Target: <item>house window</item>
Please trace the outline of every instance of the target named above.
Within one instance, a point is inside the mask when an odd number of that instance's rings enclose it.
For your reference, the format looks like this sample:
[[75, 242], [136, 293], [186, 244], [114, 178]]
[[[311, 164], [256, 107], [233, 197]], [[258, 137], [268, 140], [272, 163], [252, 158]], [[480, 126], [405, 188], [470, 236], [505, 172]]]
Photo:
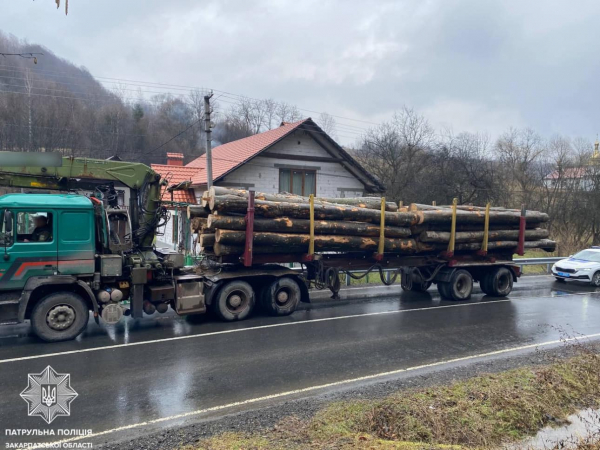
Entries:
[[298, 195], [304, 196], [308, 196], [311, 194], [316, 194], [316, 170], [280, 169], [279, 176], [279, 192], [287, 192]]

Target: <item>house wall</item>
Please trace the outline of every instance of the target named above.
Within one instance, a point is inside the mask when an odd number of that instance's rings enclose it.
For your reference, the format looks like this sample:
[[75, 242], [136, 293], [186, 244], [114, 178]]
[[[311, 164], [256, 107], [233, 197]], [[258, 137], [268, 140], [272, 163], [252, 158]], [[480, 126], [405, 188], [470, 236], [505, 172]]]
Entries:
[[[283, 168], [315, 170], [317, 174], [316, 185], [316, 195], [322, 197], [359, 197], [364, 194], [365, 186], [338, 162], [304, 161], [292, 159], [278, 159], [258, 156], [215, 184], [241, 188], [252, 188], [259, 192], [272, 193], [279, 193], [279, 170]], [[301, 132], [297, 132], [271, 147], [266, 153], [289, 155], [299, 155], [309, 157], [327, 157], [331, 159], [331, 155], [309, 136]], [[200, 192], [196, 192], [197, 197]]]

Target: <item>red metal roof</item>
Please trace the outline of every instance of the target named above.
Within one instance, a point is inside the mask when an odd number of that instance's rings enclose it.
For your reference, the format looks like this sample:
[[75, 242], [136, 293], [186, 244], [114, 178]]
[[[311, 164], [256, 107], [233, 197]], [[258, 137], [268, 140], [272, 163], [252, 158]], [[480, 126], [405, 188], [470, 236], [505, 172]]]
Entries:
[[[292, 123], [283, 123], [280, 127], [255, 135], [225, 144], [214, 148], [212, 152], [213, 168], [212, 166], [213, 179], [216, 180], [244, 163], [283, 138], [292, 132], [310, 119], [304, 119], [300, 121]], [[204, 155], [188, 163], [184, 168], [194, 168], [196, 172], [192, 179], [192, 185], [202, 185], [207, 183], [206, 166], [206, 156]]]
[[[168, 180], [168, 186], [164, 188], [163, 191], [163, 200], [167, 201], [171, 201], [171, 192], [165, 192], [167, 187], [186, 181], [191, 181], [193, 176], [198, 172], [198, 168], [193, 168], [180, 166], [156, 164], [152, 164], [151, 167], [154, 171], [161, 175], [161, 177]], [[178, 202], [195, 204], [196, 202], [193, 190], [189, 189], [187, 190], [179, 190], [173, 191], [173, 201]]]

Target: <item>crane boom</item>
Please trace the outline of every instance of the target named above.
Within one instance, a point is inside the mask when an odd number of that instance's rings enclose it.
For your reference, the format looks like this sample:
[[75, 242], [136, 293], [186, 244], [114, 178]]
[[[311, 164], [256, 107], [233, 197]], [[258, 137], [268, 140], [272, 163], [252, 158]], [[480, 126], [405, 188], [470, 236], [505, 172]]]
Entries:
[[[156, 233], [162, 184], [160, 175], [149, 167], [141, 163], [71, 157], [62, 157], [59, 165], [42, 167], [34, 165], [27, 165], [16, 167], [0, 166], [0, 185], [9, 187], [43, 189], [65, 191], [87, 189], [93, 190], [104, 182], [118, 182], [129, 188], [131, 192], [129, 206], [133, 229], [136, 233], [136, 243], [142, 247], [151, 247]], [[0, 164], [3, 157], [0, 151]]]

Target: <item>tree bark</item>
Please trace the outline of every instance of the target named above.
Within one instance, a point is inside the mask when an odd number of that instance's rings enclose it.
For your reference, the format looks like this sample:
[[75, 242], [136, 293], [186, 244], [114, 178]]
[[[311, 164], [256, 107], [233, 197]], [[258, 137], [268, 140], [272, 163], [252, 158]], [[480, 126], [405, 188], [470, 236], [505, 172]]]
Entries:
[[210, 213], [206, 208], [200, 205], [189, 205], [187, 209], [187, 214], [189, 219], [196, 218], [207, 218]]
[[[327, 235], [319, 235], [315, 237], [315, 250], [328, 251], [376, 251], [378, 248], [378, 243], [379, 239], [369, 237], [351, 236]], [[269, 246], [278, 247], [284, 249], [303, 246], [304, 252], [308, 251], [310, 236], [306, 234], [292, 234], [261, 232], [255, 232], [253, 243], [257, 246]], [[416, 241], [413, 239], [386, 239], [384, 244], [385, 252], [412, 253], [416, 252]], [[245, 232], [220, 229], [217, 229], [215, 238], [217, 243], [228, 245], [244, 245], [245, 241]]]
[[[315, 234], [349, 235], [356, 236], [373, 236], [378, 237], [380, 233], [380, 226], [361, 222], [315, 220]], [[279, 218], [267, 219], [255, 218], [254, 223], [254, 231], [259, 232], [263, 231], [270, 232], [299, 233], [310, 233], [310, 220], [281, 217]], [[245, 218], [237, 216], [221, 216], [209, 215], [207, 225], [212, 228], [234, 230], [246, 230], [246, 225]], [[411, 229], [404, 227], [400, 227], [386, 226], [384, 230], [385, 236], [390, 238], [397, 237], [407, 237], [411, 235]]]
[[[449, 209], [439, 209], [435, 210], [419, 211], [414, 212], [418, 218], [418, 224], [429, 223], [433, 223], [443, 225], [451, 224], [452, 218], [452, 211]], [[505, 211], [493, 211], [489, 213], [490, 223], [497, 224], [518, 224], [520, 221], [521, 212]], [[457, 224], [474, 224], [479, 223], [483, 224], [485, 219], [485, 213], [482, 211], [467, 211], [457, 210]], [[527, 221], [536, 223], [547, 222], [549, 218], [547, 214], [536, 211], [528, 211], [526, 215]]]
[[[438, 243], [448, 243], [452, 233], [439, 231], [424, 231], [419, 236], [419, 240], [423, 242]], [[488, 242], [493, 241], [518, 240], [519, 234], [519, 230], [496, 230], [489, 231]], [[457, 232], [455, 236], [455, 242], [459, 243], [482, 242], [484, 235], [484, 231], [473, 231], [469, 232]], [[528, 241], [534, 241], [547, 238], [549, 234], [548, 230], [542, 229], [535, 229], [525, 231], [525, 239]]]
[[190, 220], [190, 229], [192, 233], [196, 233], [200, 232], [203, 228], [206, 228], [207, 224], [207, 219], [205, 218], [194, 218]]
[[[265, 246], [253, 246], [253, 254], [305, 254], [307, 250], [305, 246], [289, 246], [285, 248], [281, 247]], [[237, 255], [242, 255], [244, 252], [244, 245], [227, 245], [216, 242], [212, 250], [216, 256]]]
[[[381, 210], [381, 198], [377, 197], [341, 198], [319, 197], [315, 197], [315, 203], [328, 203], [340, 205], [348, 205], [371, 209]], [[305, 203], [309, 203], [309, 198], [288, 193], [270, 194], [259, 192], [255, 192], [255, 199], [276, 202]], [[247, 199], [248, 197], [248, 191], [244, 190], [224, 188], [224, 187], [213, 186], [206, 196], [210, 199], [220, 196], [225, 196], [232, 195]], [[393, 202], [386, 202], [386, 211], [391, 212], [397, 212], [398, 208], [397, 204]], [[209, 205], [213, 210], [213, 206], [209, 201]]]
[[[380, 223], [381, 211], [354, 206], [323, 204], [315, 204], [314, 208], [315, 214], [315, 219], [326, 220], [343, 220]], [[306, 203], [275, 202], [260, 200], [255, 200], [255, 216], [272, 217], [288, 217], [304, 219], [308, 219], [310, 214], [310, 205]], [[212, 210], [224, 213], [245, 213], [247, 209], [247, 200], [240, 197], [234, 196], [219, 196], [212, 199], [214, 203]], [[398, 226], [404, 226], [416, 224], [418, 219], [415, 213], [403, 213], [385, 212], [385, 220], [387, 225]]]
[[199, 241], [199, 245], [202, 247], [213, 247], [215, 243], [215, 233], [208, 233], [200, 235]]
[[[540, 239], [542, 240], [530, 241], [525, 242], [525, 248], [538, 249], [542, 249], [548, 252], [555, 251], [556, 246], [556, 242], [548, 239]], [[494, 241], [488, 243], [488, 251], [491, 251], [505, 249], [515, 249], [519, 246], [517, 241]], [[425, 243], [417, 242], [417, 248], [419, 252], [425, 252], [444, 251], [447, 249], [447, 245], [443, 244]], [[455, 252], [469, 252], [481, 250], [481, 243], [460, 243], [455, 245]]]

